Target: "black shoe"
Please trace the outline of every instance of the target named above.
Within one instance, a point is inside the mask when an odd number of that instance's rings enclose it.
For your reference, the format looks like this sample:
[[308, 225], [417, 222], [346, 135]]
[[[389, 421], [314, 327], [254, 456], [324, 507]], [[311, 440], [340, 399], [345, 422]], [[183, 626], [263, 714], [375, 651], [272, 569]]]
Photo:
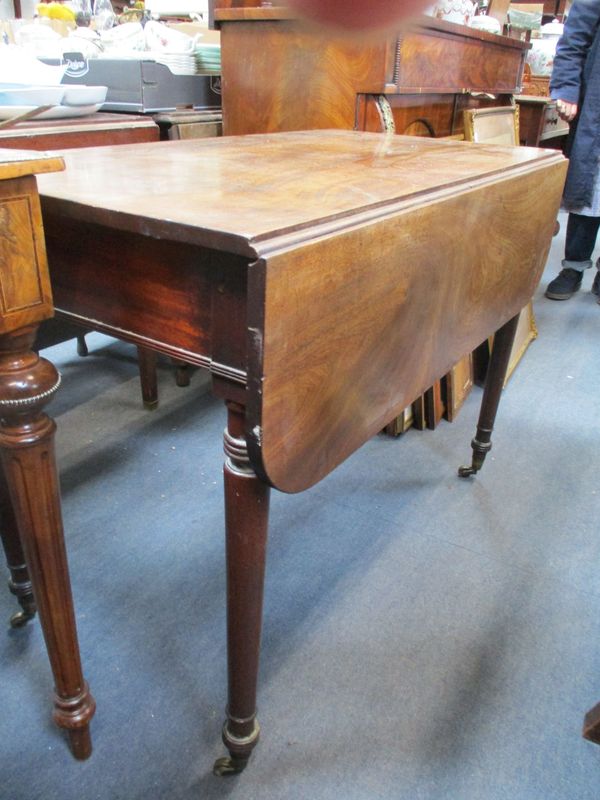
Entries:
[[571, 268], [564, 268], [555, 279], [550, 282], [545, 293], [546, 298], [557, 300], [564, 300], [568, 299], [576, 292], [580, 289], [582, 281], [582, 272]]
[[597, 301], [600, 305], [600, 272], [598, 269], [591, 288], [591, 292], [598, 297]]

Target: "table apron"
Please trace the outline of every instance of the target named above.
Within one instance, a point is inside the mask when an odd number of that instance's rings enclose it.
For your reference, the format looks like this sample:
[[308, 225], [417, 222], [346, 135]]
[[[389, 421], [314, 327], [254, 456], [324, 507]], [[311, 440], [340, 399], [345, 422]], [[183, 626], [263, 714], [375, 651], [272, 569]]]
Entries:
[[209, 369], [215, 374], [238, 383], [245, 383], [246, 355], [246, 286], [247, 262], [243, 258], [183, 243], [136, 234], [45, 212], [44, 217], [48, 256], [55, 306], [58, 314], [71, 321]]

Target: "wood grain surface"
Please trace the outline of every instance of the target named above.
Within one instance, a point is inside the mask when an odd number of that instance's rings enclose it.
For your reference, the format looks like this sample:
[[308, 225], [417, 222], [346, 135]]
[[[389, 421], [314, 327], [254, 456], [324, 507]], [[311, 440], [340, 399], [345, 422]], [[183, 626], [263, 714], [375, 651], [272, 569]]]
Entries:
[[[452, 105], [466, 96], [484, 102], [486, 94], [496, 94], [496, 105], [510, 94], [519, 91], [528, 43], [424, 16], [411, 21], [383, 37], [342, 35], [331, 29], [308, 24], [282, 6], [240, 7], [216, 8], [215, 15], [221, 29], [223, 133], [233, 135], [279, 131], [336, 128], [374, 130], [363, 119], [365, 101], [383, 93], [395, 107], [401, 110], [396, 130], [404, 134], [411, 122], [424, 117], [433, 129], [428, 135], [444, 136], [462, 130], [462, 120], [452, 112]], [[392, 98], [410, 97], [406, 105], [394, 105]], [[443, 113], [443, 122], [429, 117], [431, 105], [435, 114]], [[409, 109], [420, 108], [419, 114], [409, 115]], [[439, 100], [440, 93], [445, 94], [445, 102]]]
[[501, 177], [508, 170], [537, 168], [540, 163], [562, 158], [552, 151], [429, 140], [351, 131], [331, 130], [244, 136], [209, 140], [164, 142], [107, 148], [61, 151], [67, 166], [65, 174], [40, 176], [39, 182], [44, 208], [63, 212], [66, 216], [159, 238], [167, 238], [256, 257], [270, 247], [279, 246], [278, 237], [306, 231], [307, 238], [314, 237], [316, 226], [327, 225], [333, 232], [370, 214], [383, 215], [433, 192], [453, 192], [456, 187]]
[[262, 473], [273, 485], [286, 491], [300, 491], [322, 478], [465, 356], [525, 305], [534, 292], [546, 260], [564, 177], [563, 165], [559, 162], [553, 168], [497, 181], [429, 201], [339, 235], [322, 238], [292, 252], [265, 258], [264, 277], [251, 272], [250, 297], [254, 280], [264, 279], [264, 318], [249, 318], [249, 327], [263, 331], [262, 363], [250, 364], [249, 375], [262, 375], [261, 391], [251, 393], [249, 416], [256, 423], [250, 439], [250, 452], [257, 461], [262, 458]]
[[0, 156], [0, 203], [0, 333], [5, 334], [39, 322], [52, 316], [54, 312], [48, 270], [41, 211], [34, 172], [38, 170], [62, 169], [62, 160], [58, 158], [25, 158], [22, 152], [13, 160], [4, 157], [8, 151], [1, 151]]
[[[64, 152], [68, 170], [60, 180], [50, 174], [40, 180], [44, 211], [53, 222], [54, 237], [69, 229], [72, 243], [61, 262], [74, 258], [77, 230], [96, 225], [106, 252], [114, 229], [134, 236], [127, 248], [116, 247], [109, 260], [119, 294], [129, 295], [123, 310], [144, 331], [163, 300], [173, 317], [204, 331], [195, 338], [203, 352], [195, 361], [212, 367], [211, 356], [246, 378], [246, 432], [252, 464], [262, 478], [282, 491], [299, 492], [322, 478], [527, 303], [537, 284], [549, 248], [567, 163], [557, 152], [345, 131], [318, 131], [140, 145], [116, 154], [108, 148]], [[189, 311], [198, 300], [185, 301], [176, 275], [183, 274], [192, 293], [194, 283], [187, 278], [195, 268], [204, 274], [197, 287], [213, 285], [212, 320]], [[81, 243], [78, 261], [96, 264], [86, 275], [85, 294], [100, 266], [92, 238]], [[135, 302], [136, 292], [125, 285], [130, 274], [138, 287], [154, 287]], [[164, 321], [152, 329], [155, 338], [174, 336]], [[143, 260], [132, 258], [136, 238], [147, 243]], [[180, 243], [182, 260], [167, 242]], [[111, 315], [97, 303], [94, 313]], [[73, 311], [83, 302], [73, 294]], [[201, 248], [196, 260], [188, 246]]]

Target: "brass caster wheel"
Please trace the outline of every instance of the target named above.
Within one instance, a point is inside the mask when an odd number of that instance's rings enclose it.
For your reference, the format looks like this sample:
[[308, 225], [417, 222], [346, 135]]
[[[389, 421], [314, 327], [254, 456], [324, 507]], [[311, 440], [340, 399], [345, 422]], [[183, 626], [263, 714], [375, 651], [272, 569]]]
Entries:
[[241, 773], [246, 767], [248, 762], [248, 758], [242, 758], [231, 756], [227, 756], [216, 760], [213, 767], [213, 773], [215, 776], [222, 777]]
[[25, 626], [27, 622], [35, 617], [35, 612], [31, 612], [23, 610], [16, 612], [10, 617], [10, 624], [11, 628], [20, 628]]
[[478, 471], [478, 469], [471, 466], [469, 467], [465, 466], [461, 466], [458, 470], [458, 476], [462, 478], [466, 478], [476, 474]]

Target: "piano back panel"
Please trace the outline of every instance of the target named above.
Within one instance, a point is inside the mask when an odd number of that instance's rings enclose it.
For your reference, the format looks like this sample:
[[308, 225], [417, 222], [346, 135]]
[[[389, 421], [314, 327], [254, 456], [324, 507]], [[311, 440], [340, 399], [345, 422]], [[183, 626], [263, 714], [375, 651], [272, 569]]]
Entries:
[[252, 462], [263, 478], [285, 492], [300, 492], [319, 481], [482, 341], [523, 308], [532, 297], [547, 258], [564, 179], [566, 161], [554, 162], [487, 181], [444, 198], [428, 196], [412, 207], [334, 235], [310, 241], [293, 251], [273, 252], [251, 267], [249, 277], [249, 398], [247, 432]]

